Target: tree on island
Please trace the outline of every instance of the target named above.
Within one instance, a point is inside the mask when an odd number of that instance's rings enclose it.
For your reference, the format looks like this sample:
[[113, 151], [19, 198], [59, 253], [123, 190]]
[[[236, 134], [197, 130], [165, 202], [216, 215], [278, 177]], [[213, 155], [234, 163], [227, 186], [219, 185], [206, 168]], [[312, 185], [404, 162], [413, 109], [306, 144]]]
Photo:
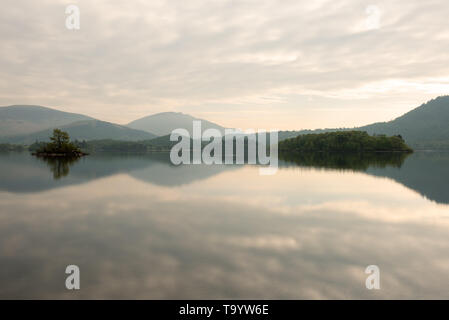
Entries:
[[34, 155], [48, 157], [56, 156], [75, 157], [79, 157], [85, 155], [81, 150], [70, 141], [70, 138], [68, 133], [59, 129], [53, 129], [53, 137], [50, 137], [51, 142], [43, 145], [38, 149]]
[[70, 144], [70, 138], [68, 133], [63, 131], [59, 129], [54, 129], [53, 131], [53, 135], [50, 139], [55, 147], [58, 149], [61, 149]]

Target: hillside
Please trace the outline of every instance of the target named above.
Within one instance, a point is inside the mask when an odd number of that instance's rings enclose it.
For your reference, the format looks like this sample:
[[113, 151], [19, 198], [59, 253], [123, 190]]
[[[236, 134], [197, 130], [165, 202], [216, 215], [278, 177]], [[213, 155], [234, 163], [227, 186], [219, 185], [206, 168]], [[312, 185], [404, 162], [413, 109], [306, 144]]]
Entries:
[[[86, 121], [80, 121], [63, 126], [57, 127], [69, 133], [71, 140], [94, 140], [109, 139], [127, 141], [135, 141], [152, 139], [156, 137], [156, 135], [144, 131], [132, 129], [124, 126], [97, 120], [90, 120]], [[8, 138], [5, 142], [21, 144], [30, 144], [36, 141], [48, 141], [50, 136], [52, 135], [53, 128], [26, 135], [22, 135]]]
[[397, 118], [389, 122], [376, 123], [358, 128], [358, 130], [366, 131], [370, 134], [380, 134], [393, 135], [400, 134], [405, 140], [409, 144], [414, 147], [444, 148], [449, 147], [449, 96], [442, 96], [428, 102]]
[[[40, 106], [17, 106], [0, 107], [0, 143], [31, 143], [37, 140], [46, 140], [53, 128], [64, 128], [74, 139], [85, 140], [93, 140], [108, 139], [128, 141], [148, 140], [160, 136], [154, 143], [160, 146], [171, 145], [167, 136], [176, 128], [186, 128], [192, 135], [192, 121], [197, 120], [202, 120], [202, 131], [211, 128], [219, 129], [224, 134], [224, 127], [206, 120], [198, 119], [186, 114], [175, 112], [165, 112], [149, 116], [133, 121], [126, 126], [122, 126], [93, 119], [85, 115], [64, 112]], [[449, 96], [441, 96], [426, 103], [389, 122], [381, 122], [361, 127], [351, 128], [306, 130], [296, 131], [279, 131], [279, 141], [305, 134], [317, 134], [325, 132], [346, 131], [354, 130], [365, 131], [371, 135], [378, 134], [383, 134], [388, 136], [401, 135], [407, 144], [416, 149], [449, 149]]]
[[127, 126], [131, 128], [150, 132], [155, 134], [161, 136], [169, 135], [174, 129], [181, 128], [187, 129], [192, 136], [192, 122], [195, 120], [202, 120], [202, 131], [210, 128], [214, 128], [220, 130], [223, 134], [225, 128], [221, 126], [206, 120], [195, 118], [189, 115], [177, 112], [164, 112], [142, 118], [131, 122]]
[[40, 106], [18, 105], [14, 105], [14, 106], [0, 107], [0, 137], [22, 135], [43, 130], [63, 126], [78, 121], [89, 120], [93, 120], [93, 118], [79, 114], [65, 112]]
[[317, 134], [326, 132], [345, 131], [355, 130], [360, 131], [366, 131], [369, 135], [381, 134], [389, 136], [397, 135], [401, 135], [407, 144], [413, 148], [418, 149], [449, 149], [449, 96], [441, 96], [426, 103], [389, 122], [381, 122], [359, 127], [351, 128], [329, 129], [306, 130], [296, 131], [279, 131], [279, 141], [305, 134]]

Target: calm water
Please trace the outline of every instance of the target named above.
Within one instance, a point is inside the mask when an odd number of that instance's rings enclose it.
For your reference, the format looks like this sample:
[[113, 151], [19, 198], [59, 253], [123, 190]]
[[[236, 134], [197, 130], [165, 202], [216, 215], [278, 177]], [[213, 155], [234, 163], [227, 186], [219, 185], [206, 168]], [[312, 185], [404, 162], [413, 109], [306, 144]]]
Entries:
[[[362, 298], [449, 298], [449, 153], [416, 153], [405, 159], [359, 159], [307, 157], [283, 161], [275, 176], [259, 176], [257, 166], [171, 166], [166, 155], [128, 156], [91, 155], [73, 163], [48, 163], [23, 153], [0, 154], [0, 298], [181, 298], [185, 299], [226, 298], [244, 299]], [[65, 290], [65, 266], [75, 264], [81, 268], [81, 290], [74, 292]], [[371, 292], [365, 288], [365, 267], [372, 264], [379, 265], [381, 274], [381, 290]]]

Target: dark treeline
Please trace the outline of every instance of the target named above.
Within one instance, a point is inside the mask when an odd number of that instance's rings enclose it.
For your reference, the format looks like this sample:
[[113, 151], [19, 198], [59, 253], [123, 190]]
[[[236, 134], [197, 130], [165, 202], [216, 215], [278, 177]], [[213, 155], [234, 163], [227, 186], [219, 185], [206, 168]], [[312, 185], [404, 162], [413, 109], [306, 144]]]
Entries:
[[[136, 153], [159, 152], [169, 152], [173, 146], [180, 141], [170, 141], [168, 136], [164, 136], [152, 140], [136, 141], [101, 140], [85, 141], [73, 141], [73, 144], [85, 152], [92, 153]], [[250, 138], [246, 137], [242, 138], [245, 157], [247, 159], [248, 142]], [[32, 151], [40, 147], [43, 143], [37, 142], [28, 148]], [[235, 155], [237, 151], [236, 137], [233, 140], [233, 154]], [[201, 150], [212, 141], [201, 141]], [[225, 155], [225, 142], [223, 138], [222, 143], [222, 154]], [[194, 149], [194, 144], [192, 139], [190, 139], [190, 148]], [[257, 151], [257, 144], [255, 141], [256, 149]]]
[[75, 141], [75, 144], [80, 148], [85, 151], [92, 153], [104, 152], [109, 153], [144, 153], [152, 151], [162, 151], [162, 148], [152, 146], [145, 141], [128, 141], [106, 140], [93, 140], [95, 141], [84, 142], [86, 141], [81, 142]]
[[[84, 152], [91, 153], [103, 153], [101, 152], [110, 153], [144, 153], [154, 151], [169, 151], [169, 147], [159, 146], [154, 146], [150, 144], [146, 141], [140, 141], [136, 142], [132, 141], [125, 141], [111, 140], [106, 140], [80, 141], [76, 140], [71, 143]], [[40, 149], [47, 143], [43, 142], [35, 142], [27, 148], [32, 152]]]
[[279, 151], [283, 153], [288, 152], [375, 152], [388, 152], [392, 151], [409, 152], [414, 151], [408, 146], [407, 146], [401, 136], [394, 136], [388, 137], [383, 135], [377, 136], [371, 136], [367, 133], [362, 131], [339, 131], [337, 132], [331, 132], [316, 134], [301, 135], [294, 138], [284, 140], [279, 143]]
[[4, 152], [15, 151], [15, 152], [20, 151], [24, 151], [26, 149], [25, 147], [21, 145], [7, 144], [0, 144], [0, 152]]
[[[341, 131], [324, 133], [301, 135], [294, 138], [284, 140], [279, 142], [279, 153], [286, 153], [309, 152], [389, 152], [393, 151], [398, 152], [412, 152], [411, 148], [407, 146], [401, 136], [370, 136], [366, 132], [356, 131]], [[83, 141], [72, 141], [72, 145], [84, 152], [93, 153], [105, 152], [120, 153], [139, 153], [169, 151], [179, 141], [170, 141], [169, 136], [163, 136], [152, 140], [136, 141], [103, 140]], [[254, 144], [258, 149], [257, 136], [246, 137], [238, 138], [244, 141], [244, 150], [246, 158], [249, 143]], [[30, 151], [35, 151], [40, 149], [49, 144], [37, 142], [28, 147]], [[233, 140], [233, 154], [236, 155], [236, 137]], [[201, 148], [203, 148], [213, 140], [201, 142]], [[222, 153], [225, 154], [225, 142], [223, 137], [222, 144]], [[270, 143], [268, 134], [266, 145], [268, 150]], [[193, 150], [193, 140], [190, 138], [190, 146]]]

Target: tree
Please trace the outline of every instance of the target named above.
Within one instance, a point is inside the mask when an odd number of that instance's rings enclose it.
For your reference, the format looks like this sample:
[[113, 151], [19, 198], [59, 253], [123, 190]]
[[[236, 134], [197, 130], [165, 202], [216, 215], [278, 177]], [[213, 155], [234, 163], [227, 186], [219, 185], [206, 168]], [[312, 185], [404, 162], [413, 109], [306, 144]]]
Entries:
[[59, 129], [53, 129], [53, 136], [50, 137], [51, 143], [45, 143], [41, 145], [37, 145], [36, 155], [41, 156], [56, 156], [77, 157], [85, 155], [77, 146], [70, 142], [70, 138], [67, 132], [63, 131]]
[[63, 148], [63, 146], [70, 144], [70, 139], [68, 133], [59, 129], [54, 129], [53, 132], [53, 136], [49, 138], [58, 150], [59, 148], [59, 150]]

